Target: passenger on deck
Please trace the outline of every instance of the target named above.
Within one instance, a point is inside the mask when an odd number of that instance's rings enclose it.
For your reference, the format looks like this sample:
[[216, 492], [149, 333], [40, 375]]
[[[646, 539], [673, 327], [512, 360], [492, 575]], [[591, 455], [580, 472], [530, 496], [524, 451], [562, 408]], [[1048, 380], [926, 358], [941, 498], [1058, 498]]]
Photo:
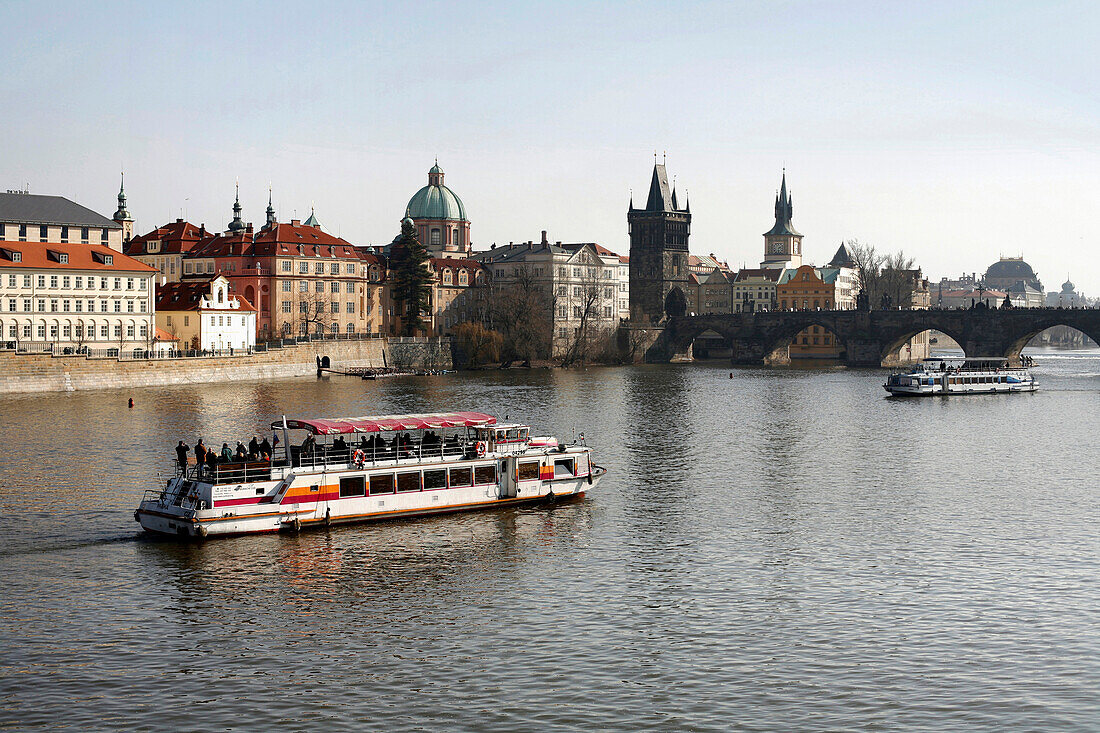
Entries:
[[236, 460], [242, 461], [247, 460], [247, 451], [244, 445], [241, 441], [238, 441], [236, 447], [235, 456]]
[[266, 437], [262, 440], [259, 445], [259, 454], [267, 456], [267, 460], [270, 460], [270, 456], [272, 455], [273, 451], [271, 444]]
[[332, 446], [334, 451], [338, 456], [346, 454], [348, 449], [347, 445], [345, 441], [341, 435], [334, 441]]
[[207, 467], [209, 471], [213, 471], [215, 466], [219, 462], [217, 455], [213, 449], [208, 449], [206, 457], [206, 461]]
[[253, 435], [248, 445], [248, 453], [250, 458], [254, 458], [258, 457], [259, 453], [259, 444], [257, 436]]
[[223, 442], [223, 446], [221, 450], [221, 462], [229, 462], [233, 460], [233, 453], [229, 447], [227, 442]]
[[196, 457], [196, 462], [200, 474], [206, 459], [206, 448], [201, 437], [193, 449]]
[[301, 454], [311, 454], [315, 450], [316, 444], [315, 439], [312, 433], [308, 433], [301, 446]]
[[175, 449], [179, 466], [181, 470], [185, 470], [187, 466], [189, 449], [181, 439], [178, 445]]

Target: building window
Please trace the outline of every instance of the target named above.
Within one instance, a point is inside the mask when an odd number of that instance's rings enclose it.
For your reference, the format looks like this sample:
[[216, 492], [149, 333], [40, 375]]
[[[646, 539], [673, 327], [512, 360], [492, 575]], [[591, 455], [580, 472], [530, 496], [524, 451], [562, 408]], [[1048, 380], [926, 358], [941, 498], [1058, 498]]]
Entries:
[[330, 263], [330, 267], [329, 272], [333, 275], [338, 275], [340, 271], [340, 263], [334, 263]]
[[104, 258], [104, 264], [109, 266], [114, 264], [113, 263], [113, 255], [105, 255]]
[[335, 293], [340, 293], [340, 283], [335, 281], [334, 281], [330, 283], [330, 292]]
[[430, 231], [430, 245], [434, 245], [436, 246], [441, 245], [441, 230], [437, 228], [432, 228]]
[[309, 303], [304, 301], [299, 303], [299, 312], [304, 314], [309, 312]]
[[299, 282], [299, 292], [308, 292], [308, 288], [309, 284], [308, 281], [303, 280]]
[[283, 301], [281, 305], [281, 309], [283, 313], [289, 314], [291, 311], [291, 301]]
[[355, 307], [354, 302], [346, 302], [346, 312], [350, 314], [355, 313]]
[[37, 327], [37, 336], [41, 339], [45, 339], [46, 333], [45, 328], [45, 324], [39, 324]]
[[24, 224], [19, 224], [19, 241], [26, 241], [27, 233], [27, 226]]
[[324, 274], [324, 262], [316, 262], [314, 269], [315, 274]]
[[140, 335], [142, 339], [147, 338], [148, 334], [148, 327], [145, 323], [140, 326]]
[[58, 288], [58, 276], [52, 275], [50, 278], [50, 287], [54, 289]]
[[45, 299], [39, 299], [38, 302], [38, 312], [45, 312], [46, 308], [45, 306], [46, 302]]
[[134, 301], [132, 300], [127, 300], [127, 312], [131, 312], [130, 313], [134, 312]]
[[316, 281], [315, 286], [315, 292], [321, 293], [325, 291], [325, 283], [322, 281]]
[[291, 292], [291, 280], [282, 280], [281, 283], [281, 291], [287, 293]]
[[70, 301], [67, 299], [63, 300], [62, 301], [62, 312], [69, 312], [70, 310]]
[[38, 275], [37, 279], [39, 288], [43, 288], [46, 286], [46, 282], [45, 275]]
[[332, 301], [330, 304], [330, 312], [335, 313], [340, 313], [340, 303], [336, 301]]
[[127, 290], [133, 290], [134, 288], [134, 278], [127, 278]]
[[355, 283], [353, 282], [347, 282], [346, 285], [346, 292], [350, 294], [355, 292]]
[[40, 241], [45, 243], [48, 239], [48, 225], [40, 225]]
[[309, 268], [308, 262], [304, 261], [299, 261], [299, 274], [308, 274]]
[[349, 275], [355, 275], [355, 267], [354, 263], [347, 263], [345, 269], [345, 273]]
[[103, 324], [100, 329], [100, 336], [104, 339], [109, 338], [109, 325]]
[[283, 272], [291, 272], [291, 261], [280, 261], [280, 270]]
[[105, 228], [101, 230], [101, 243], [106, 244], [108, 241], [108, 229]]
[[113, 303], [113, 309], [115, 313], [120, 313], [121, 311], [121, 301], [119, 300], [114, 300]]

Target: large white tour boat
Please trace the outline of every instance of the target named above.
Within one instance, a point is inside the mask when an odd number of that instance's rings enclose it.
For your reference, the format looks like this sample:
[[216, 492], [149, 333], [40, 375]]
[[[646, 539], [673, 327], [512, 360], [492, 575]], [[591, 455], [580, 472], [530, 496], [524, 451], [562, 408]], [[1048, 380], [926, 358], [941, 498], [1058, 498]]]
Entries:
[[1034, 392], [1038, 386], [1027, 366], [1030, 360], [1021, 366], [1013, 367], [1005, 358], [926, 358], [907, 372], [891, 374], [883, 386], [891, 395], [908, 396], [939, 395], [962, 395], [1025, 392]]
[[[191, 538], [254, 533], [477, 509], [583, 496], [607, 471], [591, 463], [591, 450], [582, 439], [566, 445], [551, 437], [532, 437], [526, 424], [499, 424], [493, 416], [472, 411], [331, 419], [283, 419], [273, 424], [273, 454], [196, 465], [188, 460], [186, 450], [179, 449], [175, 475], [162, 489], [147, 491], [134, 517], [150, 533]], [[292, 431], [305, 431], [305, 440], [292, 440]]]

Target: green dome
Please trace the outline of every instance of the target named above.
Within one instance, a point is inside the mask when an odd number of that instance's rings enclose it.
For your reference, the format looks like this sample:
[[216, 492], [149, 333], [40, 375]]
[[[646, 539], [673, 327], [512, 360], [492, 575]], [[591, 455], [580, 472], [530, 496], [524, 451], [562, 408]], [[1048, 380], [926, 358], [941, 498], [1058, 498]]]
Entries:
[[437, 185], [429, 184], [418, 191], [409, 201], [405, 215], [411, 219], [467, 220], [466, 213], [461, 199], [446, 186], [441, 184]]

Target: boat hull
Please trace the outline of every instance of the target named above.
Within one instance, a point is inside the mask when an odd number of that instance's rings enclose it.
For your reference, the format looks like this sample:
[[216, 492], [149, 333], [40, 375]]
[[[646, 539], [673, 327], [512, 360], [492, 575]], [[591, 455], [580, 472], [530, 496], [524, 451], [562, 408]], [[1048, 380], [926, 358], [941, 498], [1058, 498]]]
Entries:
[[254, 504], [241, 507], [215, 507], [211, 509], [191, 509], [173, 505], [165, 506], [157, 500], [145, 500], [135, 513], [135, 518], [145, 531], [153, 535], [185, 539], [199, 539], [279, 532], [294, 532], [313, 528], [412, 518], [570, 500], [582, 498], [588, 489], [594, 488], [605, 473], [604, 469], [594, 466], [590, 476], [540, 482], [539, 487], [527, 487], [515, 496], [501, 496], [498, 488], [478, 487], [379, 495], [290, 504]]

